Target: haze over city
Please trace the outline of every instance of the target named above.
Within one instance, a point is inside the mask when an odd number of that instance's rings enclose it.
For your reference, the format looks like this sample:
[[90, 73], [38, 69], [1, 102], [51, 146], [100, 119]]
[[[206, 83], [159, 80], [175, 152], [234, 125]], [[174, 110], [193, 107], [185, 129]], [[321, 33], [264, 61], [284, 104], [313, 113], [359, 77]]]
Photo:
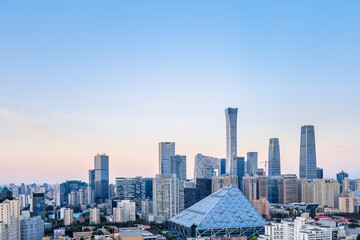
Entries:
[[311, 124], [315, 126], [317, 165], [324, 169], [324, 176], [333, 178], [342, 168], [354, 178], [360, 175], [359, 81], [360, 31], [359, 2], [349, 1], [339, 4], [334, 1], [304, 1], [297, 3], [284, 1], [264, 2], [259, 6], [256, 2], [182, 1], [161, 1], [161, 5], [146, 1], [125, 1], [108, 3], [91, 1], [74, 1], [69, 5], [58, 2], [9, 2], [0, 3], [1, 36], [0, 41], [0, 158], [2, 162], [0, 180], [2, 184], [27, 182], [48, 183], [62, 182], [69, 179], [88, 180], [88, 169], [93, 168], [93, 157], [98, 153], [107, 153], [110, 163], [110, 183], [118, 176], [154, 176], [158, 171], [158, 143], [164, 141], [176, 142], [176, 153], [187, 156], [187, 175], [193, 176], [194, 157], [198, 153], [221, 158], [226, 157], [225, 107], [238, 108], [237, 155], [245, 157], [247, 152], [256, 151], [259, 155], [259, 166], [263, 168], [268, 156], [269, 138], [279, 138], [282, 173], [299, 173], [300, 126]]

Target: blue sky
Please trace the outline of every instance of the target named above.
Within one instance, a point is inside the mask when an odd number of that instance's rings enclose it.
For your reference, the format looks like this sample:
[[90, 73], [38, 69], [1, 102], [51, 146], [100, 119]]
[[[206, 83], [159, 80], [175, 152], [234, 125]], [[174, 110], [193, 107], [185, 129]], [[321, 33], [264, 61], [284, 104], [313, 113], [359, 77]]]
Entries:
[[238, 153], [244, 156], [249, 151], [258, 151], [260, 163], [267, 159], [268, 138], [279, 137], [283, 173], [298, 173], [300, 126], [306, 124], [315, 124], [318, 165], [324, 168], [324, 176], [331, 177], [342, 168], [350, 173], [350, 177], [360, 177], [360, 116], [359, 112], [360, 2], [353, 1], [147, 1], [9, 1], [0, 4], [0, 154], [4, 169], [0, 182], [59, 182], [69, 179], [87, 179], [87, 169], [92, 168], [93, 156], [98, 152], [105, 152], [110, 155], [111, 177], [140, 175], [153, 176], [157, 173], [158, 157], [157, 142], [162, 141], [176, 141], [176, 153], [188, 155], [188, 175], [193, 175], [193, 160], [197, 153], [220, 157], [225, 157], [225, 107], [238, 107]]

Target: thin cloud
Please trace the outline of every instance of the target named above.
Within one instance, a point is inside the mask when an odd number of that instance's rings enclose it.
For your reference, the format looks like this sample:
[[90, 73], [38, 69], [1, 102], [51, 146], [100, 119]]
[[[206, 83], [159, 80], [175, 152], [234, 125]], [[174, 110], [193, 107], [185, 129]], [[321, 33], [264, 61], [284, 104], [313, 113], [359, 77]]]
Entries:
[[10, 127], [22, 132], [32, 133], [33, 134], [37, 134], [42, 133], [41, 129], [40, 129], [35, 121], [31, 119], [28, 119], [19, 115], [15, 113], [4, 109], [0, 109], [0, 117], [4, 119], [6, 124]]

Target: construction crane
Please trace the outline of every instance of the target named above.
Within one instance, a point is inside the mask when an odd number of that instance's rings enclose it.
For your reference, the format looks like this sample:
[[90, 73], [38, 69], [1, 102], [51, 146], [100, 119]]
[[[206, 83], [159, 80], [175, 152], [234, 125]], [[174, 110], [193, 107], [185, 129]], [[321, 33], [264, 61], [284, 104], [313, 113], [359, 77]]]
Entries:
[[[264, 163], [265, 165], [265, 175], [267, 172], [267, 165], [268, 161], [264, 161], [260, 163]], [[267, 175], [268, 175], [268, 174], [267, 173]]]

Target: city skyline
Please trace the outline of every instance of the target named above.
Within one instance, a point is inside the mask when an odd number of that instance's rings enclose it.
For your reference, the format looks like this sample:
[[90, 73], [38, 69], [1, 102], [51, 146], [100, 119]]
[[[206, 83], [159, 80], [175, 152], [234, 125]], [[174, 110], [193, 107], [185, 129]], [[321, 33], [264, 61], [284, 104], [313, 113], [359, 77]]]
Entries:
[[356, 0], [341, 4], [326, 1], [294, 3], [283, 1], [262, 3], [261, 8], [257, 3], [248, 1], [225, 4], [214, 1], [185, 2], [177, 0], [158, 4], [141, 1], [136, 3], [111, 1], [107, 4], [84, 2], [51, 3], [1, 2], [0, 21], [6, 23], [2, 28], [0, 68], [0, 161], [2, 165], [0, 184], [31, 182], [62, 182], [69, 179], [88, 181], [88, 169], [93, 169], [92, 157], [100, 151], [110, 156], [110, 183], [114, 182], [116, 177], [153, 176], [158, 173], [158, 142], [176, 142], [176, 153], [187, 157], [187, 176], [193, 176], [194, 157], [199, 153], [219, 158], [226, 158], [226, 139], [224, 110], [228, 107], [238, 108], [237, 135], [237, 156], [246, 157], [246, 152], [258, 152], [258, 166], [263, 169], [268, 156], [268, 138], [279, 137], [282, 173], [299, 173], [300, 136], [299, 128], [304, 125], [314, 125], [316, 129], [316, 154], [317, 166], [324, 169], [324, 177], [334, 177], [342, 168], [353, 177], [360, 176], [360, 135], [358, 105], [360, 101], [358, 76], [360, 72], [358, 65], [360, 31], [358, 26], [360, 5]]

